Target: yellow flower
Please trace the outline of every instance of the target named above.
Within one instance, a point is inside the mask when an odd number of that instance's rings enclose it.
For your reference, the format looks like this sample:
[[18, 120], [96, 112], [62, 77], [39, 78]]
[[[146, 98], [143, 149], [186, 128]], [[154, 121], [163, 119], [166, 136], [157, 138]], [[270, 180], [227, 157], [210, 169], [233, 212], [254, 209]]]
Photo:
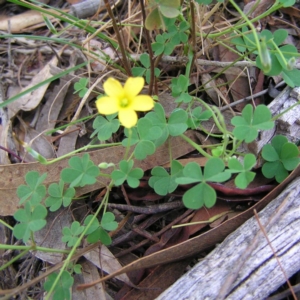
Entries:
[[118, 117], [121, 124], [126, 128], [130, 128], [136, 125], [138, 119], [136, 111], [146, 111], [151, 110], [154, 106], [154, 101], [150, 96], [146, 95], [138, 95], [141, 91], [144, 85], [144, 79], [141, 77], [129, 77], [123, 88], [119, 81], [112, 78], [108, 78], [106, 82], [103, 84], [104, 90], [107, 96], [102, 97], [96, 100], [96, 106], [100, 114], [108, 115], [113, 114], [118, 112]]

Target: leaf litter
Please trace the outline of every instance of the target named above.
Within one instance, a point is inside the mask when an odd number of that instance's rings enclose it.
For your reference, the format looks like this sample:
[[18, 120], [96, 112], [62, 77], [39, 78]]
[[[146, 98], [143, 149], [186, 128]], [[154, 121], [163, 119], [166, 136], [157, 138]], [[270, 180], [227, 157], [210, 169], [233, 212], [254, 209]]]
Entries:
[[[74, 278], [78, 284], [87, 284], [93, 281], [100, 281], [103, 274], [120, 274], [124, 272], [135, 272], [136, 278], [141, 277], [139, 270], [143, 269], [144, 279], [140, 285], [141, 289], [123, 291], [123, 282], [128, 284], [131, 290], [140, 282], [124, 275], [109, 283], [106, 291], [101, 284], [96, 285], [98, 293], [108, 298], [107, 292], [114, 294], [116, 299], [122, 295], [128, 299], [139, 298], [144, 288], [150, 288], [146, 299], [153, 299], [151, 287], [158, 288], [165, 278], [171, 278], [170, 283], [159, 288], [165, 289], [180, 276], [191, 261], [190, 257], [197, 257], [222, 240], [252, 214], [251, 208], [246, 207], [239, 215], [236, 204], [229, 200], [232, 195], [239, 195], [238, 200], [241, 204], [244, 198], [230, 186], [222, 185], [218, 192], [220, 199], [225, 196], [227, 202], [220, 201], [211, 209], [202, 208], [196, 212], [188, 211], [180, 207], [170, 209], [165, 213], [158, 212], [153, 216], [140, 213], [129, 213], [128, 229], [125, 223], [112, 238], [114, 242], [110, 250], [104, 246], [93, 249], [82, 256], [84, 273]], [[78, 111], [78, 105], [73, 94], [73, 79], [68, 75], [53, 82], [49, 82], [26, 94], [8, 106], [8, 121], [1, 124], [2, 138], [7, 139], [10, 126], [19, 139], [31, 143], [32, 147], [47, 157], [61, 156], [91, 141], [85, 132], [92, 132], [92, 122], [89, 118], [91, 114], [88, 108]], [[10, 86], [6, 98], [14, 96], [14, 88], [22, 88], [17, 93], [24, 91], [53, 76], [53, 68], [58, 67], [63, 71], [77, 64], [70, 59], [75, 52], [74, 48], [66, 48], [54, 41], [34, 41], [30, 44], [20, 37], [7, 42], [1, 40], [0, 48], [14, 55], [14, 67], [11, 60], [5, 63], [3, 77]], [[1, 201], [0, 216], [11, 216], [18, 207], [17, 188], [24, 183], [25, 174], [29, 171], [35, 170], [42, 174], [47, 173], [46, 185], [58, 183], [60, 171], [67, 166], [67, 160], [63, 160], [56, 164], [45, 166], [35, 163], [28, 163], [28, 156], [20, 148], [15, 139], [11, 138], [12, 142], [4, 140], [3, 145], [8, 149], [19, 154], [21, 161], [14, 160], [7, 155], [1, 160], [0, 173], [1, 191]], [[36, 235], [37, 244], [66, 250], [65, 244], [60, 241], [61, 229], [75, 219], [82, 223], [85, 215], [101, 197], [98, 190], [105, 188], [106, 182], [98, 182], [93, 185], [78, 189], [76, 196], [85, 196], [85, 202], [75, 204], [70, 210], [62, 209], [48, 216], [48, 225]], [[235, 68], [223, 81], [212, 80], [211, 85], [215, 93], [208, 93], [214, 103], [221, 106], [248, 96], [254, 84], [251, 76], [245, 76], [244, 70]], [[164, 166], [155, 181], [149, 184], [155, 188], [161, 181], [164, 188], [161, 203], [181, 199], [183, 195], [183, 187], [173, 188], [172, 174], [169, 179], [164, 165], [169, 164], [173, 167], [168, 154], [168, 145], [163, 145], [158, 151], [135, 165], [148, 172], [156, 166]], [[26, 32], [36, 35], [51, 34], [44, 24], [42, 14], [28, 10], [23, 13], [1, 19], [0, 29], [9, 33], [19, 33]], [[143, 206], [154, 194], [148, 185], [133, 192], [125, 183], [123, 190], [115, 189], [112, 194], [112, 204], [124, 204], [124, 198], [128, 198], [130, 205]], [[96, 163], [106, 161], [118, 163], [123, 156], [124, 148], [118, 146], [90, 152], [90, 158]], [[191, 161], [203, 159], [191, 152], [191, 147], [178, 138], [172, 138], [171, 145], [173, 159], [184, 156]], [[93, 51], [99, 51], [103, 57], [91, 65], [94, 71], [105, 73], [108, 69], [101, 59], [108, 54], [111, 60], [115, 60], [114, 50], [108, 46], [106, 54], [101, 48], [96, 39], [91, 38]], [[262, 194], [251, 204], [260, 209], [275, 197], [294, 176], [299, 173], [299, 168], [274, 190], [263, 199]], [[45, 264], [57, 264], [63, 260], [63, 255], [50, 255], [38, 252], [26, 257]], [[214, 51], [212, 59], [221, 62], [235, 61], [236, 55], [220, 46]], [[141, 24], [141, 15], [137, 19], [135, 13], [140, 11], [139, 5], [135, 2], [130, 9], [121, 5], [124, 20], [132, 21]], [[89, 70], [71, 72], [75, 78], [96, 83], [96, 75]], [[64, 124], [80, 111], [79, 118], [85, 118], [83, 131], [80, 123], [75, 123], [65, 131]], [[173, 229], [162, 224], [189, 223], [194, 221], [207, 222], [179, 229]], [[212, 74], [218, 69], [198, 65], [202, 80], [211, 80], [204, 76]], [[73, 289], [73, 297], [85, 295], [86, 299], [95, 298], [95, 294], [87, 290], [83, 292]], [[126, 219], [124, 207], [111, 209], [121, 222]], [[146, 48], [145, 44], [138, 45], [136, 40], [127, 35], [127, 43], [137, 48], [141, 47], [141, 54]], [[162, 109], [172, 112], [171, 101], [162, 100]], [[223, 215], [220, 224], [208, 226], [215, 216]], [[164, 120], [160, 126], [172, 132], [172, 123]], [[34, 278], [34, 272], [21, 274], [22, 281]], [[83, 52], [76, 52], [77, 59], [87, 59], [83, 56], [91, 49], [87, 47]], [[69, 27], [67, 37], [71, 42], [73, 34], [75, 41], [79, 38]], [[102, 31], [113, 37], [110, 24], [106, 24]], [[127, 265], [122, 269], [120, 262], [127, 255], [131, 255], [131, 262], [124, 260]], [[44, 134], [59, 126], [64, 128], [49, 136]], [[296, 8], [290, 8], [284, 13], [292, 15], [297, 13]], [[92, 95], [87, 100], [93, 108], [95, 95]], [[207, 122], [205, 129], [209, 131], [217, 130]], [[275, 27], [280, 26], [274, 18], [268, 22]], [[196, 141], [201, 139], [197, 133], [189, 136]], [[149, 192], [143, 196], [136, 196], [140, 189], [144, 194], [144, 189]], [[228, 89], [222, 89], [223, 82], [230, 82]], [[246, 190], [247, 196], [255, 194], [255, 190]], [[39, 298], [39, 293], [29, 290], [35, 298]], [[172, 71], [170, 65], [164, 67], [166, 73]], [[149, 271], [144, 270], [155, 265], [162, 265]], [[95, 60], [95, 52], [86, 58]], [[181, 258], [186, 259], [179, 263], [170, 263]], [[1, 289], [16, 288], [8, 284]], [[197, 82], [199, 76], [193, 74], [193, 79]], [[131, 27], [135, 34], [139, 34], [135, 27]], [[51, 154], [44, 154], [48, 147]], [[12, 118], [17, 115], [19, 123]], [[24, 57], [30, 56], [30, 60], [25, 61]], [[16, 74], [18, 78], [14, 80], [12, 74]], [[85, 89], [83, 85], [74, 88]], [[106, 14], [99, 15], [105, 20]], [[8, 234], [1, 232], [1, 237]], [[244, 108], [244, 103], [238, 109]], [[187, 117], [182, 114], [181, 119]], [[203, 160], [200, 165], [205, 166]], [[231, 26], [228, 20], [226, 25]], [[138, 259], [136, 254], [142, 258]], [[32, 122], [36, 118], [36, 123]]]

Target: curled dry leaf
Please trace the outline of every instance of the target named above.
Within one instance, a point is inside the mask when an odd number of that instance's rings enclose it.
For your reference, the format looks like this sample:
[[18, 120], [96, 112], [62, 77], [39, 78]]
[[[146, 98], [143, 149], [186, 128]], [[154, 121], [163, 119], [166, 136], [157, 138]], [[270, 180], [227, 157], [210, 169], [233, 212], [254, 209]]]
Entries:
[[[21, 110], [30, 111], [36, 107], [40, 103], [44, 96], [47, 90], [50, 82], [45, 84], [31, 92], [24, 95], [8, 105], [8, 109], [10, 118], [14, 116]], [[57, 65], [58, 61], [57, 57], [54, 56], [32, 79], [30, 84], [25, 88], [20, 92], [22, 92], [28, 89], [49, 78], [53, 76], [50, 71], [50, 65]], [[57, 55], [61, 55], [60, 51]]]

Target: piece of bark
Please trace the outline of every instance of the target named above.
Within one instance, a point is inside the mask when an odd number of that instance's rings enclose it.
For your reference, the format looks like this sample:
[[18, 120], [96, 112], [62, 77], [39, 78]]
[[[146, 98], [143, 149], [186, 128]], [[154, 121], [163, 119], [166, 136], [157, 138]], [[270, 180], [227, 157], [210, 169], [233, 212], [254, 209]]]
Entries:
[[84, 18], [92, 17], [98, 10], [100, 8], [104, 6], [106, 6], [105, 5], [104, 1], [100, 0], [89, 0], [87, 1], [83, 1], [78, 3], [71, 6], [70, 13], [71, 14], [80, 19], [86, 19]]
[[[260, 299], [264, 299], [285, 282], [285, 277], [272, 251], [260, 229], [256, 218], [252, 217], [224, 240], [219, 246], [168, 289], [156, 299], [223, 299]], [[300, 251], [300, 177], [297, 177], [286, 189], [258, 214], [261, 223], [264, 227], [283, 268], [289, 278], [300, 269], [299, 255]], [[228, 290], [222, 295], [221, 291], [227, 284]], [[238, 272], [236, 278], [232, 275]], [[231, 280], [232, 284], [228, 285]]]

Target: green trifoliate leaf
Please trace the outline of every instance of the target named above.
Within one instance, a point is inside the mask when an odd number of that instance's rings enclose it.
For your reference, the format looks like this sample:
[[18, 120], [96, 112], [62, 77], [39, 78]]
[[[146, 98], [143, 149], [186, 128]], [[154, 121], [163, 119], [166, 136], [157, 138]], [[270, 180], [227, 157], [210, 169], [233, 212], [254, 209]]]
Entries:
[[61, 178], [65, 183], [70, 183], [70, 187], [75, 187], [79, 186], [82, 187], [86, 185], [94, 184], [96, 182], [96, 178], [100, 173], [99, 169], [93, 162], [90, 158], [89, 154], [85, 153], [81, 158], [76, 156], [71, 158], [69, 161], [70, 168], [65, 168], [61, 173]]
[[275, 177], [278, 182], [282, 182], [288, 175], [288, 171], [291, 171], [297, 167], [300, 161], [299, 156], [299, 151], [296, 145], [292, 143], [288, 142], [287, 138], [281, 135], [278, 135], [273, 138], [270, 144], [265, 145], [262, 150], [262, 156], [266, 161], [262, 168], [262, 172], [266, 178], [271, 178]]
[[63, 234], [62, 241], [66, 243], [68, 247], [73, 247], [77, 242], [79, 238], [79, 236], [84, 230], [84, 226], [80, 226], [80, 223], [76, 221], [74, 221], [71, 226], [70, 228], [66, 227], [63, 228], [62, 232]]
[[39, 230], [43, 228], [46, 224], [47, 209], [43, 205], [37, 204], [33, 209], [30, 202], [26, 202], [24, 209], [18, 209], [14, 215], [15, 220], [21, 222], [14, 226], [13, 233], [15, 237], [19, 239], [23, 239], [24, 243], [25, 243], [29, 240], [31, 233]]
[[177, 187], [178, 185], [175, 180], [182, 175], [183, 166], [177, 161], [173, 160], [171, 164], [171, 174], [168, 173], [164, 168], [160, 167], [155, 167], [151, 172], [152, 177], [151, 177], [149, 181], [149, 185], [153, 188], [154, 188], [155, 192], [160, 195], [167, 195], [168, 193], [172, 193]]
[[110, 139], [113, 133], [116, 133], [120, 126], [120, 124], [119, 120], [114, 118], [118, 115], [117, 114], [115, 114], [105, 117], [101, 116], [97, 116], [93, 123], [93, 128], [96, 130], [92, 133], [91, 138], [95, 136], [97, 133], [97, 136], [100, 141], [104, 141]]
[[80, 78], [80, 80], [74, 84], [74, 90], [75, 90], [74, 94], [78, 92], [80, 97], [84, 97], [86, 93], [88, 90], [87, 85], [89, 80], [87, 79], [89, 78]]
[[46, 198], [45, 202], [46, 206], [50, 207], [50, 211], [55, 211], [59, 209], [62, 205], [66, 207], [70, 204], [72, 200], [75, 195], [75, 189], [73, 188], [68, 188], [64, 190], [64, 183], [61, 179], [60, 181], [57, 185], [57, 183], [53, 183], [48, 187], [48, 191], [49, 197]]
[[[65, 271], [63, 271], [59, 281], [58, 282], [53, 292], [53, 296], [52, 299], [59, 300], [71, 300], [71, 287], [73, 286], [74, 280], [74, 279], [69, 272]], [[44, 284], [44, 288], [46, 291], [50, 291], [58, 275], [57, 273], [53, 273], [48, 276], [46, 281]]]
[[258, 135], [258, 130], [266, 130], [274, 128], [274, 121], [271, 120], [271, 113], [268, 107], [264, 105], [258, 105], [253, 112], [253, 107], [249, 104], [245, 106], [242, 112], [242, 116], [237, 116], [232, 118], [231, 122], [235, 127], [233, 133], [236, 138], [240, 140], [245, 140], [246, 143], [250, 143], [256, 139]]
[[239, 173], [235, 179], [235, 183], [237, 187], [242, 189], [246, 188], [251, 181], [253, 181], [254, 177], [255, 177], [255, 173], [250, 171], [255, 165], [256, 163], [256, 159], [254, 155], [252, 154], [246, 154], [244, 158], [243, 164], [235, 158], [231, 158], [228, 163], [228, 167], [231, 169], [229, 171], [232, 173]]
[[26, 201], [30, 201], [31, 205], [36, 205], [42, 201], [46, 194], [46, 187], [42, 184], [45, 179], [46, 179], [47, 175], [46, 173], [45, 173], [41, 175], [37, 172], [35, 171], [29, 171], [25, 176], [25, 180], [27, 184], [28, 185], [20, 185], [17, 190], [17, 194], [20, 199], [20, 204], [24, 203]]
[[118, 225], [119, 224], [115, 221], [115, 217], [114, 214], [110, 212], [107, 212], [102, 216], [101, 223], [102, 228], [108, 231], [112, 231], [117, 229]]
[[192, 209], [199, 209], [204, 205], [209, 208], [215, 204], [216, 200], [216, 193], [212, 187], [207, 184], [208, 181], [215, 182], [223, 182], [229, 179], [231, 176], [230, 172], [224, 171], [225, 167], [224, 163], [221, 159], [213, 157], [208, 160], [204, 168], [203, 173], [199, 165], [194, 162], [189, 163], [184, 167], [183, 172], [183, 176], [176, 179], [176, 183], [181, 184], [188, 184], [200, 182], [195, 186], [190, 189], [185, 193], [183, 197], [183, 201], [186, 207]]
[[135, 188], [139, 186], [140, 180], [142, 178], [143, 174], [143, 170], [139, 168], [132, 169], [133, 165], [133, 159], [128, 162], [124, 160], [122, 160], [119, 165], [120, 170], [114, 170], [111, 175], [115, 185], [117, 186], [122, 185], [126, 180], [130, 187]]

